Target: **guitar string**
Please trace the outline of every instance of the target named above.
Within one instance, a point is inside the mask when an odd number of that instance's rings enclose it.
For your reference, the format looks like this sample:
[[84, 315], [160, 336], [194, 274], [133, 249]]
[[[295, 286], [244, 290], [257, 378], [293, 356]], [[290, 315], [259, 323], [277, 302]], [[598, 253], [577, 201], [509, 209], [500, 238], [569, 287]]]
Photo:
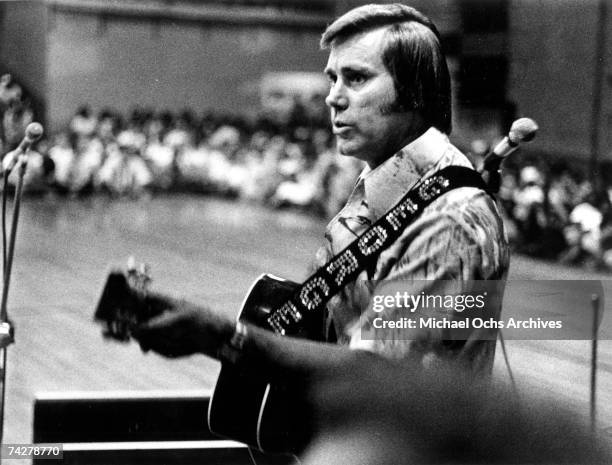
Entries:
[[250, 457], [251, 461], [253, 465], [257, 465], [257, 463], [253, 454], [251, 447], [247, 447], [248, 453]]

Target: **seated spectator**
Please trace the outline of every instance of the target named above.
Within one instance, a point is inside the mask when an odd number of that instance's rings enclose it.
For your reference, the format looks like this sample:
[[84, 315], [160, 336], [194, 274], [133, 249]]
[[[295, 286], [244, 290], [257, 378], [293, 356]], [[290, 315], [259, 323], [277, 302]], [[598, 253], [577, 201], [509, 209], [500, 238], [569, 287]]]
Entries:
[[73, 164], [70, 188], [70, 192], [83, 194], [92, 192], [98, 185], [97, 175], [104, 162], [105, 156], [105, 151], [101, 139], [96, 136], [89, 136], [81, 135], [77, 141], [77, 145], [76, 156]]
[[[238, 187], [242, 177], [239, 173], [232, 172], [233, 165], [232, 161], [236, 153], [240, 147], [240, 132], [235, 127], [227, 125], [223, 125], [212, 134], [208, 140], [208, 144], [210, 148], [208, 170], [208, 179], [213, 189], [221, 194], [229, 194], [233, 193], [232, 186]], [[235, 178], [238, 174], [238, 179]]]
[[144, 194], [152, 183], [153, 179], [150, 171], [139, 153], [132, 147], [122, 147], [117, 144], [107, 146], [108, 155], [98, 174], [98, 180], [100, 185], [104, 188], [112, 195], [126, 195], [134, 197], [138, 197]]
[[203, 192], [207, 191], [209, 182], [208, 174], [210, 158], [210, 150], [205, 143], [200, 144], [197, 146], [190, 142], [184, 145], [180, 151], [177, 151], [176, 166], [178, 176], [182, 187], [190, 191]]
[[112, 111], [104, 108], [99, 114], [98, 119], [97, 134], [104, 146], [115, 143], [116, 139], [116, 135], [121, 123], [121, 118]]
[[269, 202], [278, 188], [283, 179], [278, 169], [279, 162], [284, 156], [286, 142], [285, 139], [279, 136], [270, 137], [266, 132], [260, 131], [254, 134], [251, 140], [250, 149], [246, 151], [243, 158], [250, 175], [240, 190], [240, 197], [248, 200], [259, 201], [263, 203]]
[[317, 177], [318, 171], [314, 171], [314, 165], [305, 152], [302, 145], [295, 143], [287, 144], [285, 152], [286, 156], [279, 163], [278, 169], [280, 174], [284, 180], [280, 184], [275, 192], [271, 201], [276, 206], [292, 206], [304, 208], [312, 207], [317, 197], [320, 184]]
[[28, 100], [14, 100], [10, 102], [3, 115], [2, 124], [4, 139], [4, 149], [8, 151], [16, 147], [23, 138], [25, 133], [25, 129], [34, 119], [33, 111], [31, 108]]
[[519, 178], [519, 186], [514, 195], [514, 205], [513, 217], [516, 222], [521, 250], [528, 253], [534, 254], [538, 252], [540, 244], [538, 244], [541, 234], [547, 223], [544, 208], [545, 193], [544, 192], [544, 177], [540, 170], [534, 166], [527, 166], [520, 171]]
[[91, 137], [96, 130], [98, 121], [88, 105], [82, 105], [77, 111], [70, 122], [69, 127], [72, 132], [78, 137]]
[[572, 175], [567, 169], [556, 176], [552, 177], [550, 186], [548, 192], [548, 200], [550, 207], [550, 212], [557, 220], [561, 224], [566, 224], [569, 219], [569, 214], [575, 202], [578, 187]]
[[[242, 149], [237, 152], [233, 165], [241, 164], [244, 170], [242, 183], [237, 186], [237, 194], [242, 199], [264, 203], [269, 199], [279, 182], [276, 168], [277, 166], [277, 158], [270, 164], [270, 158], [264, 155], [267, 150], [268, 136], [264, 132], [258, 131], [251, 136], [247, 145]], [[240, 172], [235, 172], [233, 177], [237, 180], [240, 175]]]
[[160, 133], [157, 128], [149, 133], [146, 146], [143, 152], [143, 158], [151, 171], [153, 178], [153, 186], [164, 191], [172, 188], [175, 182], [174, 174], [175, 151], [173, 148], [162, 141]]
[[140, 152], [144, 151], [147, 141], [146, 136], [138, 126], [130, 122], [126, 128], [120, 131], [117, 136], [116, 141], [120, 146], [125, 147], [129, 147], [134, 150]]
[[[569, 218], [569, 224], [566, 228], [566, 236], [571, 235], [573, 242], [572, 247], [562, 258], [562, 262], [583, 265], [591, 269], [595, 269], [604, 266], [602, 235], [602, 231], [605, 225], [607, 236], [609, 229], [610, 203], [608, 199], [594, 192], [590, 192], [585, 197], [571, 212]], [[606, 237], [606, 247], [608, 247], [608, 237]], [[606, 223], [604, 225], [604, 212]]]
[[54, 138], [49, 151], [49, 156], [53, 162], [54, 166], [54, 186], [57, 191], [61, 193], [66, 193], [71, 191], [72, 175], [74, 165], [76, 161], [76, 155], [74, 149], [70, 143], [70, 139], [67, 132], [59, 132]]
[[195, 141], [195, 129], [189, 125], [189, 118], [177, 118], [175, 125], [167, 132], [164, 138], [164, 143], [174, 149], [180, 149], [189, 144], [193, 144]]

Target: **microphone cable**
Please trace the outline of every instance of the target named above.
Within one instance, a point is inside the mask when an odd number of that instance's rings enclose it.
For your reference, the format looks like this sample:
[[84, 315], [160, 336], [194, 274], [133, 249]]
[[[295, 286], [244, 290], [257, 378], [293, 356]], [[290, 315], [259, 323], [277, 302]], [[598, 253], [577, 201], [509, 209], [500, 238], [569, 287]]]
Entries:
[[[3, 174], [2, 195], [2, 206], [1, 210], [2, 222], [2, 244], [3, 272], [2, 274], [3, 286], [7, 285], [5, 282], [7, 271], [7, 245], [6, 222], [6, 216], [8, 193], [7, 195], [8, 179], [10, 173], [8, 170], [4, 170]], [[2, 373], [0, 379], [1, 383], [0, 390], [0, 444], [2, 444], [4, 439], [4, 418], [6, 394], [6, 380], [7, 358], [7, 348], [5, 347], [0, 350], [2, 352], [0, 361]]]
[[3, 174], [2, 197], [2, 208], [1, 212], [2, 220], [2, 242], [3, 274], [3, 278], [6, 274], [7, 256], [7, 246], [6, 223], [6, 214], [8, 197], [7, 192], [9, 172], [5, 170]]
[[504, 337], [501, 328], [498, 332], [498, 336], [500, 343], [504, 360], [506, 366], [513, 390], [517, 396], [519, 393], [517, 384], [513, 372], [512, 368], [511, 368]]

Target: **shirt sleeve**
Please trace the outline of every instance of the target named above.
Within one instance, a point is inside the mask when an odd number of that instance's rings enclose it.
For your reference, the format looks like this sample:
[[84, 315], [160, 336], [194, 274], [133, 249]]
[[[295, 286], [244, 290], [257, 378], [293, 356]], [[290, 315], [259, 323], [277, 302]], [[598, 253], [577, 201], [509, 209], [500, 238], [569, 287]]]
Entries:
[[[493, 328], [472, 328], [471, 319], [476, 316], [485, 320], [498, 318], [501, 310], [501, 302], [508, 263], [506, 242], [502, 224], [493, 202], [484, 192], [462, 187], [452, 192], [430, 205], [419, 219], [408, 227], [397, 241], [381, 254], [371, 283], [372, 293], [369, 302], [358, 321], [347, 330], [351, 347], [375, 351], [394, 358], [410, 357], [426, 365], [450, 359], [460, 359], [475, 369], [490, 369], [494, 352], [496, 332]], [[423, 327], [421, 322], [429, 318], [458, 322], [464, 321], [465, 327], [456, 329]], [[403, 318], [414, 320], [416, 328], [374, 328], [374, 321], [377, 317], [381, 321], [399, 321]], [[466, 297], [473, 304], [479, 295], [484, 304], [481, 308], [465, 308]], [[463, 296], [461, 306], [456, 296]], [[383, 305], [385, 296], [389, 305]], [[442, 301], [451, 305], [439, 305]]]

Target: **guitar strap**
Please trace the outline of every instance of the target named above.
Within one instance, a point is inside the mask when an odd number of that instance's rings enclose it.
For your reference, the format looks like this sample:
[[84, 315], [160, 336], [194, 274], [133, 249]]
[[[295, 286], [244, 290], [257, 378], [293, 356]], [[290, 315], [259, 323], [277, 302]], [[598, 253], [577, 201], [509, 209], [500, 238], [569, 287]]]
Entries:
[[273, 331], [282, 335], [296, 334], [304, 319], [322, 311], [329, 300], [346, 285], [355, 280], [361, 271], [374, 265], [380, 253], [398, 239], [405, 228], [422, 213], [427, 206], [439, 197], [453, 189], [464, 187], [474, 187], [488, 192], [487, 187], [480, 175], [474, 169], [458, 166], [449, 166], [435, 173], [417, 184], [396, 204], [385, 214], [350, 244], [321, 267], [302, 284], [298, 288], [289, 300], [273, 311], [267, 318], [267, 322]]

